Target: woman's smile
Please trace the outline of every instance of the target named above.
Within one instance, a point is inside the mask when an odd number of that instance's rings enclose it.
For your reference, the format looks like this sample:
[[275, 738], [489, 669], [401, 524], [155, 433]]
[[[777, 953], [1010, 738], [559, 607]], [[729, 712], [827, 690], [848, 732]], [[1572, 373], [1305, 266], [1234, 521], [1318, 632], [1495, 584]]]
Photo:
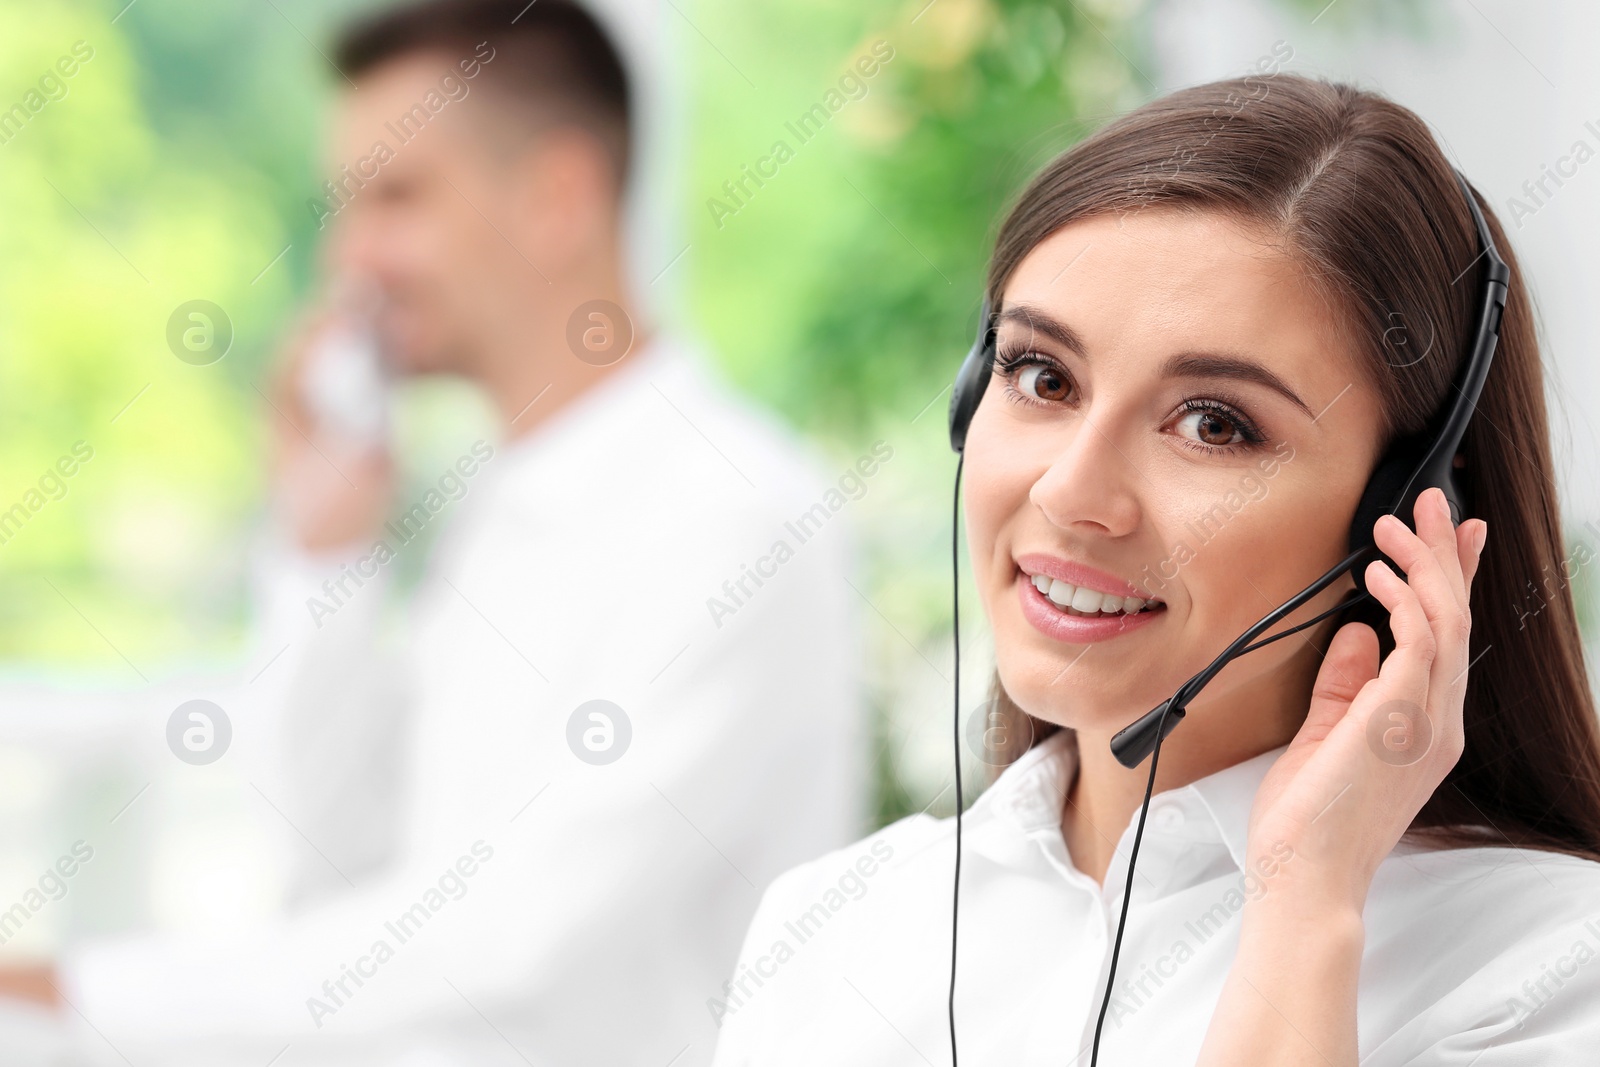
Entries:
[[1079, 563], [1041, 553], [1027, 553], [1017, 558], [1016, 584], [1024, 618], [1048, 638], [1073, 644], [1101, 641], [1139, 630], [1166, 610], [1164, 601], [1113, 575]]
[[1051, 598], [1057, 595], [1054, 587], [1048, 595], [1039, 589], [1036, 581], [1019, 570], [1016, 583], [1023, 615], [1039, 632], [1050, 638], [1067, 643], [1080, 644], [1102, 641], [1139, 631], [1165, 615], [1165, 606], [1157, 602], [1152, 602], [1131, 613], [1124, 610], [1088, 612], [1075, 607], [1075, 603], [1090, 597], [1099, 599], [1101, 595], [1090, 590], [1080, 589], [1073, 597], [1073, 603], [1063, 606]]

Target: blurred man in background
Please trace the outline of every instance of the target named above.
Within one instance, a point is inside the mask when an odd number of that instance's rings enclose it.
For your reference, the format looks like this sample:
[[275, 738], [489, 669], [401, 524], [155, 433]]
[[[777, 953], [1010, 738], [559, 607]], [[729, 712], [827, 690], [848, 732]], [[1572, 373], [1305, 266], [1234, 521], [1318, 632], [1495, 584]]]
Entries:
[[[784, 435], [722, 388], [692, 348], [649, 332], [626, 290], [621, 208], [631, 140], [628, 78], [606, 34], [571, 2], [434, 1], [374, 17], [345, 36], [333, 60], [354, 85], [338, 103], [326, 194], [310, 206], [327, 225], [333, 290], [297, 333], [274, 402], [283, 544], [273, 564], [268, 628], [283, 635], [291, 698], [271, 723], [292, 789], [282, 808], [310, 849], [293, 913], [222, 942], [147, 935], [77, 947], [35, 989], [67, 1000], [117, 1052], [143, 1063], [674, 1064], [708, 1063], [717, 1031], [707, 1001], [719, 995], [762, 887], [780, 870], [859, 835], [865, 814], [855, 630], [843, 524], [825, 498], [838, 494]], [[505, 424], [504, 440], [472, 442], [409, 500], [393, 486], [382, 397], [384, 376], [460, 375], [480, 387]], [[395, 559], [441, 528], [396, 655], [386, 655], [377, 625]], [[393, 798], [381, 783], [397, 773], [405, 787]]]

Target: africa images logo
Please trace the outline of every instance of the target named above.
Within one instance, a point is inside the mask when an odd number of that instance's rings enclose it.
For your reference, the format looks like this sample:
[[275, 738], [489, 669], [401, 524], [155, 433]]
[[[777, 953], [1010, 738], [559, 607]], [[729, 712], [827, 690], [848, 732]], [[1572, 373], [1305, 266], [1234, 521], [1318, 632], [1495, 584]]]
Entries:
[[469, 491], [470, 481], [494, 456], [493, 446], [480, 439], [471, 446], [471, 455], [463, 455], [429, 487], [421, 500], [395, 518], [385, 523], [384, 531], [392, 537], [376, 539], [370, 550], [352, 563], [343, 564], [337, 577], [325, 580], [322, 587], [323, 597], [312, 595], [306, 599], [307, 610], [317, 629], [321, 629], [326, 619], [334, 615], [347, 604], [367, 581], [376, 577], [382, 568], [396, 558], [400, 549], [418, 538], [430, 521], [451, 503], [461, 500]]
[[374, 141], [367, 155], [356, 160], [354, 166], [341, 164], [337, 178], [326, 180], [323, 185], [324, 197], [312, 197], [306, 202], [319, 230], [325, 228], [327, 219], [340, 213], [370, 181], [375, 180], [383, 167], [397, 157], [398, 150], [422, 134], [432, 120], [451, 103], [465, 100], [472, 90], [468, 82], [481, 72], [482, 67], [495, 59], [496, 50], [486, 41], [479, 43], [472, 57], [462, 59], [453, 67], [446, 67], [435, 88], [430, 88], [421, 99], [393, 120], [385, 123], [385, 128], [395, 139], [394, 145], [381, 138]]
[[384, 922], [383, 927], [386, 934], [375, 939], [366, 953], [356, 958], [354, 965], [341, 964], [339, 976], [323, 981], [320, 996], [307, 997], [306, 1005], [315, 1026], [322, 1029], [327, 1017], [338, 1013], [368, 981], [378, 976], [380, 967], [394, 958], [399, 948], [417, 936], [436, 914], [442, 911], [451, 900], [459, 901], [469, 892], [469, 882], [494, 856], [494, 848], [481, 839], [470, 845], [470, 855], [464, 854], [442, 872], [434, 884], [425, 889], [420, 898], [393, 919]]
[[820, 500], [795, 519], [783, 524], [785, 536], [779, 536], [766, 554], [757, 558], [754, 565], [742, 564], [740, 575], [724, 582], [721, 595], [707, 597], [706, 605], [711, 619], [717, 629], [722, 627], [726, 618], [735, 614], [748, 604], [765, 582], [775, 577], [783, 565], [795, 557], [797, 550], [815, 537], [833, 516], [841, 511], [849, 502], [860, 500], [868, 491], [868, 482], [895, 453], [892, 447], [880, 439], [872, 446], [870, 453], [861, 457], [841, 475], [834, 486], [827, 489]]

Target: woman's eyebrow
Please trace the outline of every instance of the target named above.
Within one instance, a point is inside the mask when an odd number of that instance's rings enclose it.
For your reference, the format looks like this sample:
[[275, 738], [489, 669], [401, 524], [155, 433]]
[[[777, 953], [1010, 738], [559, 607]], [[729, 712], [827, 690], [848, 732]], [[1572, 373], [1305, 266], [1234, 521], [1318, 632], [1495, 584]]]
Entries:
[[1314, 419], [1312, 411], [1282, 378], [1266, 367], [1249, 359], [1232, 356], [1193, 352], [1186, 352], [1170, 357], [1160, 369], [1164, 377], [1176, 377], [1230, 379], [1256, 383], [1279, 393]]
[[1001, 324], [1012, 323], [1046, 335], [1081, 357], [1086, 356], [1085, 346], [1077, 333], [1064, 323], [1052, 317], [1039, 308], [1024, 303], [1007, 308], [998, 319]]

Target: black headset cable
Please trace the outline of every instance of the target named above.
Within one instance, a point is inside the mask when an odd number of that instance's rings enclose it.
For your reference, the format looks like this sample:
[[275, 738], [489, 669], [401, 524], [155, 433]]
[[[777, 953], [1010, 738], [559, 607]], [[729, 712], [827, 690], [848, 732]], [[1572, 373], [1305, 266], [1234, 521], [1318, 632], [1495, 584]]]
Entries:
[[954, 668], [954, 701], [952, 734], [956, 796], [956, 842], [951, 915], [951, 968], [948, 999], [948, 1016], [953, 1067], [957, 1067], [955, 1016], [955, 985], [962, 832], [963, 795], [960, 744], [960, 632], [959, 609], [959, 537], [961, 480], [964, 455], [958, 454], [953, 499], [952, 522], [952, 589]]

